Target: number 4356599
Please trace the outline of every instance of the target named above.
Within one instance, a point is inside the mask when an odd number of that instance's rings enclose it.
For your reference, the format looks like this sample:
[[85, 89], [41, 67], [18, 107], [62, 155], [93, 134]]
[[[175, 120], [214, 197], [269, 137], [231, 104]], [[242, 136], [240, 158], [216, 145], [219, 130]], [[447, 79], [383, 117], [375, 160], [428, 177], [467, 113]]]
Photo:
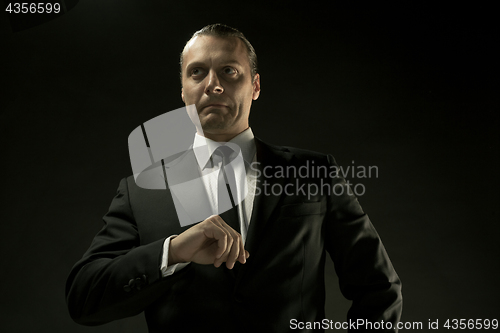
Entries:
[[61, 7], [60, 3], [53, 3], [55, 4], [49, 3], [9, 3], [5, 11], [10, 13], [14, 13], [16, 14], [20, 13], [25, 14], [29, 13], [33, 14], [37, 13], [41, 14], [42, 13], [58, 13], [61, 11]]

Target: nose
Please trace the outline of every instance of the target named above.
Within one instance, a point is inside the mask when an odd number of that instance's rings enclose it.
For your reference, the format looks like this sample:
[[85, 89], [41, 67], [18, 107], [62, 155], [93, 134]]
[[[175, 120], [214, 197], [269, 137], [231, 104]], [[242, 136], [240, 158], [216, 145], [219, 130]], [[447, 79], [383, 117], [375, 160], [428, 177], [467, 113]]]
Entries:
[[205, 92], [207, 94], [221, 94], [225, 91], [221, 84], [216, 73], [214, 71], [210, 71], [208, 78], [207, 87], [206, 85]]

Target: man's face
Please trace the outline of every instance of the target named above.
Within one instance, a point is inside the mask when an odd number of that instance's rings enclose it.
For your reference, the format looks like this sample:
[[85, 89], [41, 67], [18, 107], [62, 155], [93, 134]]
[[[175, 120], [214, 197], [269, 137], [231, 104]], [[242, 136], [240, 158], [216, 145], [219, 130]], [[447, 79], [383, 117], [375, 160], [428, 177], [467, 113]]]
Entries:
[[248, 119], [252, 100], [256, 100], [260, 93], [260, 79], [258, 73], [252, 79], [248, 55], [245, 45], [238, 37], [223, 38], [210, 36], [197, 36], [188, 43], [184, 50], [182, 73], [182, 99], [187, 106], [195, 103], [203, 130], [206, 136], [219, 141], [224, 141], [235, 136], [248, 128]]

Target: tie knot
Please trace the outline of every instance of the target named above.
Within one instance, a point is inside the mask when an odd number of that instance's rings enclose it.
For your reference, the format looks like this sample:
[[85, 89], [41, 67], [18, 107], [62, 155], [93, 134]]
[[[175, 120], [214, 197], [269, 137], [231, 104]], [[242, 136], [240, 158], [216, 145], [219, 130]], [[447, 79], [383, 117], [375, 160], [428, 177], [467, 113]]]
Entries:
[[233, 149], [227, 146], [223, 145], [224, 146], [219, 146], [214, 152], [214, 154], [216, 154], [222, 157], [224, 162], [224, 164], [229, 164], [230, 160], [231, 161], [230, 157], [231, 155], [234, 151]]

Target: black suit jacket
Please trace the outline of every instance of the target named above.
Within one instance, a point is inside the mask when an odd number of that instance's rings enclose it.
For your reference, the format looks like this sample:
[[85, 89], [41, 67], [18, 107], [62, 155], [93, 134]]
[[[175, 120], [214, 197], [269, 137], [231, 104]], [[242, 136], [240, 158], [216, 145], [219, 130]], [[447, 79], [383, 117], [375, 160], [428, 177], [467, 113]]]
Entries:
[[[160, 271], [162, 249], [165, 238], [174, 234], [179, 234], [188, 228], [180, 226], [169, 190], [148, 190], [137, 187], [132, 176], [122, 180], [108, 212], [104, 217], [104, 225], [81, 260], [74, 266], [68, 278], [66, 292], [70, 314], [77, 323], [95, 325], [138, 314], [144, 310], [150, 332], [240, 332], [285, 332], [290, 330], [290, 322], [293, 318], [301, 322], [321, 321], [324, 317], [325, 291], [324, 268], [327, 251], [334, 262], [343, 295], [353, 301], [348, 314], [349, 320], [360, 318], [371, 321], [395, 322], [399, 320], [402, 306], [401, 285], [377, 233], [355, 197], [345, 192], [339, 196], [331, 193], [324, 184], [344, 186], [346, 181], [340, 177], [283, 177], [274, 177], [276, 170], [283, 167], [324, 166], [331, 170], [336, 164], [331, 156], [293, 148], [272, 146], [256, 139], [257, 159], [272, 177], [268, 178], [261, 172], [245, 247], [252, 255], [237, 273], [222, 266], [192, 264], [164, 279]], [[323, 186], [324, 192], [313, 195], [306, 195], [309, 184]], [[287, 190], [287, 194], [278, 192], [279, 188]]]

